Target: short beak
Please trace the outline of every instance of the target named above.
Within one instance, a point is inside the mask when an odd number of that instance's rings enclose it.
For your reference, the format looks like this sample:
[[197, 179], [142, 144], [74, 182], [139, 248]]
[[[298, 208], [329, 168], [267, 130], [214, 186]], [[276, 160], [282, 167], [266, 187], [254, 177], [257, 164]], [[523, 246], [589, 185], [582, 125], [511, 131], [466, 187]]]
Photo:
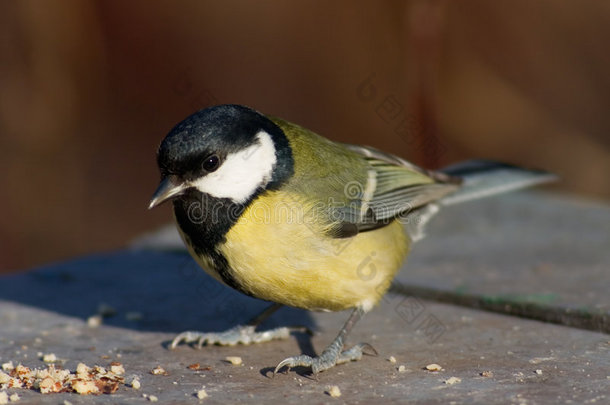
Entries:
[[172, 198], [179, 195], [183, 192], [185, 188], [183, 184], [178, 182], [178, 180], [173, 176], [168, 176], [163, 179], [154, 193], [149, 204], [148, 208], [151, 209]]

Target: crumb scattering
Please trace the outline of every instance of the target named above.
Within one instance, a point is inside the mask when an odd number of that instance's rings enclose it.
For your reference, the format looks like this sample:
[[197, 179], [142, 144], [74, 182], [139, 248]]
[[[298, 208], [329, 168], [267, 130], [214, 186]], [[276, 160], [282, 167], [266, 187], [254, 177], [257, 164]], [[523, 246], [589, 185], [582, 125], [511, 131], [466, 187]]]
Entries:
[[334, 386], [329, 387], [327, 391], [326, 392], [328, 395], [334, 398], [340, 397], [341, 396], [341, 392], [339, 387], [336, 385], [332, 385]]
[[452, 385], [460, 383], [462, 381], [461, 378], [455, 377], [452, 376], [444, 381], [442, 382], [447, 385]]
[[[1, 371], [0, 378], [0, 389], [15, 388], [31, 389], [36, 390], [43, 394], [73, 392], [83, 395], [92, 394], [111, 394], [117, 391], [120, 385], [124, 383], [123, 375], [108, 371], [104, 367], [96, 366], [91, 368], [80, 362], [75, 372], [56, 367], [52, 362], [45, 368], [40, 369], [36, 368], [32, 369], [21, 364], [14, 367], [7, 373]], [[15, 401], [20, 397], [16, 394]]]
[[212, 369], [212, 367], [208, 365], [204, 365], [203, 367], [200, 363], [194, 363], [187, 366], [188, 369], [196, 371], [208, 371]]
[[102, 325], [102, 320], [103, 320], [101, 315], [94, 315], [87, 318], [87, 326], [91, 328], [96, 328]]
[[44, 354], [42, 357], [42, 361], [46, 363], [52, 363], [57, 362], [58, 359], [54, 353], [50, 353], [48, 354]]
[[150, 371], [151, 374], [156, 375], [164, 375], [166, 376], [170, 374], [164, 369], [164, 368], [159, 365]]
[[119, 375], [123, 375], [125, 374], [125, 370], [123, 366], [120, 362], [112, 362], [110, 365], [110, 371], [115, 374]]
[[77, 376], [82, 377], [80, 378], [87, 376], [90, 371], [90, 368], [86, 365], [84, 363], [80, 363], [77, 365], [76, 372]]
[[442, 369], [442, 368], [439, 364], [433, 363], [432, 364], [428, 364], [425, 368], [426, 370], [435, 372], [443, 370]]
[[141, 388], [141, 384], [138, 378], [134, 377], [131, 382], [130, 385], [133, 389], [138, 390]]
[[225, 360], [233, 365], [241, 365], [242, 363], [242, 358], [238, 356], [227, 356], [225, 359]]
[[82, 395], [91, 394], [97, 394], [99, 393], [99, 389], [93, 381], [88, 381], [78, 380], [73, 383], [72, 387], [74, 391]]
[[11, 378], [10, 375], [9, 375], [2, 371], [0, 371], [0, 384], [5, 384], [9, 382], [10, 382]]

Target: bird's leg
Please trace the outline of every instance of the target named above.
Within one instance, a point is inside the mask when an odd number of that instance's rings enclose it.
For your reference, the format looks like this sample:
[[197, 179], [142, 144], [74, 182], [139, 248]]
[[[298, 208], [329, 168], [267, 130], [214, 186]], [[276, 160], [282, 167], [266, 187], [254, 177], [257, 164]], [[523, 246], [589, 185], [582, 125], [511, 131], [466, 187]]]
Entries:
[[367, 348], [371, 350], [373, 354], [377, 354], [373, 347], [367, 343], [360, 343], [349, 349], [350, 350], [343, 351], [345, 340], [347, 336], [357, 321], [363, 316], [364, 312], [357, 307], [352, 313], [343, 327], [332, 343], [324, 350], [320, 356], [314, 357], [303, 355], [286, 358], [278, 364], [274, 371], [274, 375], [285, 366], [289, 368], [299, 366], [311, 367], [312, 373], [315, 375], [336, 365], [361, 359], [363, 353], [363, 349]]
[[248, 344], [265, 342], [277, 339], [284, 339], [289, 337], [291, 331], [297, 330], [302, 331], [307, 329], [302, 327], [281, 327], [261, 332], [256, 332], [256, 327], [281, 307], [281, 304], [274, 303], [268, 307], [245, 325], [239, 325], [223, 332], [211, 333], [207, 333], [196, 331], [188, 331], [181, 333], [173, 339], [169, 348], [173, 349], [181, 343], [194, 343], [197, 348], [201, 348], [205, 344], [214, 344], [226, 346], [233, 346], [237, 344], [249, 345]]

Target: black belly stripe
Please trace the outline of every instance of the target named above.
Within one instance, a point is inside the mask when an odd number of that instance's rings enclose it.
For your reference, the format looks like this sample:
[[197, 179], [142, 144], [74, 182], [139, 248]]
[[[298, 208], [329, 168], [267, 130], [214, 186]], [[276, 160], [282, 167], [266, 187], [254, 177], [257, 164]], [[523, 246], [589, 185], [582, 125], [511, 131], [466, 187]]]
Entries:
[[[219, 252], [215, 251], [212, 255], [208, 255], [208, 256], [214, 264], [214, 270], [220, 277], [224, 283], [228, 286], [237, 290], [246, 295], [252, 296], [252, 294], [248, 291], [237, 281], [233, 275], [227, 260], [224, 255]], [[203, 253], [197, 252], [198, 255]]]
[[247, 295], [252, 295], [234, 277], [226, 257], [219, 252], [218, 247], [226, 241], [226, 234], [242, 214], [247, 204], [236, 204], [232, 200], [223, 198], [215, 198], [192, 189], [174, 200], [174, 212], [177, 224], [186, 236], [187, 242], [198, 256], [209, 258], [213, 265], [212, 271], [216, 272], [225, 284]]

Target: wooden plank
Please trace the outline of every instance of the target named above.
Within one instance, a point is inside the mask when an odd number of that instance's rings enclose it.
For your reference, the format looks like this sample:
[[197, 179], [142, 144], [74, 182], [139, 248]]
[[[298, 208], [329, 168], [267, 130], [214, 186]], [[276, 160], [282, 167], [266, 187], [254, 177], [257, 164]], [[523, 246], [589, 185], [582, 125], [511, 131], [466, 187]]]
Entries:
[[[53, 353], [65, 361], [63, 367], [74, 370], [78, 363], [107, 365], [112, 361], [121, 361], [128, 376], [137, 375], [142, 383], [140, 391], [122, 385], [117, 393], [95, 398], [98, 403], [129, 403], [143, 400], [142, 393], [157, 396], [160, 403], [196, 401], [194, 394], [204, 386], [209, 396], [207, 403], [259, 403], [271, 401], [286, 403], [336, 403], [337, 399], [324, 394], [331, 385], [337, 385], [343, 394], [338, 401], [349, 403], [369, 403], [373, 401], [441, 403], [578, 403], [607, 401], [610, 382], [610, 337], [605, 334], [457, 307], [394, 294], [385, 296], [381, 306], [366, 316], [355, 328], [348, 342], [368, 341], [379, 351], [379, 357], [366, 356], [359, 362], [342, 365], [321, 374], [318, 381], [310, 378], [301, 369], [269, 379], [270, 369], [285, 356], [319, 352], [331, 341], [346, 318], [346, 313], [311, 313], [287, 308], [279, 311], [265, 326], [303, 324], [318, 331], [314, 338], [299, 333], [287, 340], [252, 346], [206, 347], [198, 351], [184, 345], [171, 352], [162, 345], [178, 332], [188, 329], [221, 330], [247, 319], [266, 305], [220, 285], [200, 271], [186, 255], [158, 252], [119, 252], [62, 263], [21, 275], [2, 277], [0, 281], [0, 363], [11, 361], [33, 367], [44, 366], [37, 353]], [[80, 400], [75, 394], [42, 395], [36, 392], [12, 389], [22, 397], [22, 403], [56, 404], [66, 400], [76, 403]], [[101, 303], [113, 308], [98, 328], [87, 327], [85, 319], [96, 312]], [[226, 356], [242, 356], [244, 366], [233, 366], [224, 361]], [[149, 371], [160, 364], [169, 372], [169, 376], [154, 376]], [[430, 363], [441, 364], [443, 371], [431, 372], [423, 369]], [[211, 368], [195, 372], [186, 367], [196, 362]], [[138, 312], [142, 318], [127, 317], [128, 312]], [[393, 355], [397, 363], [386, 360]]]

